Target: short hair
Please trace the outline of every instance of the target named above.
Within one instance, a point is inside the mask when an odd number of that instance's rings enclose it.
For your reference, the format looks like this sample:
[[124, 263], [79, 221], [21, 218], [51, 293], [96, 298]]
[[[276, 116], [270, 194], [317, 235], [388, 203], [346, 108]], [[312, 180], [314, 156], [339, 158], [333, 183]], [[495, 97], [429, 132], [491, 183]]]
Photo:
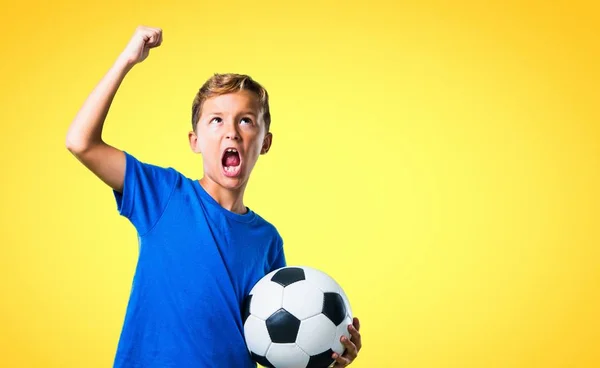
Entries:
[[223, 74], [216, 73], [204, 83], [195, 96], [192, 107], [192, 128], [195, 133], [200, 116], [203, 104], [208, 98], [244, 90], [253, 92], [258, 96], [261, 109], [262, 117], [265, 125], [267, 133], [270, 127], [271, 118], [268, 99], [269, 99], [266, 89], [260, 84], [247, 75], [231, 73]]

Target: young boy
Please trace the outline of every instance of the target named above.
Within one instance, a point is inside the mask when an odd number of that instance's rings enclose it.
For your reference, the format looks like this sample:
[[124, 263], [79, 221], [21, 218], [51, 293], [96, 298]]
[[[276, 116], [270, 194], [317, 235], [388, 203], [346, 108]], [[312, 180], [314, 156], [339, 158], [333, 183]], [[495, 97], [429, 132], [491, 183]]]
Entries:
[[[128, 218], [137, 230], [139, 242], [139, 256], [130, 298], [114, 362], [115, 367], [233, 367], [237, 368], [256, 367], [246, 349], [240, 310], [244, 299], [254, 284], [268, 272], [286, 265], [281, 236], [273, 226], [244, 205], [243, 196], [251, 172], [259, 156], [268, 152], [272, 141], [268, 95], [264, 88], [247, 76], [234, 74], [215, 75], [203, 85], [194, 100], [192, 110], [193, 131], [188, 134], [192, 151], [204, 155], [204, 176], [199, 180], [191, 180], [172, 168], [163, 168], [141, 162], [131, 155], [105, 143], [101, 136], [104, 121], [117, 90], [128, 71], [147, 57], [150, 49], [162, 43], [162, 32], [159, 28], [139, 27], [113, 66], [90, 95], [70, 126], [66, 140], [67, 148], [90, 170], [113, 189], [119, 213]], [[361, 346], [358, 319], [353, 324], [348, 327], [352, 337], [351, 341], [343, 341], [347, 349], [343, 356], [332, 356], [339, 368], [354, 361]]]

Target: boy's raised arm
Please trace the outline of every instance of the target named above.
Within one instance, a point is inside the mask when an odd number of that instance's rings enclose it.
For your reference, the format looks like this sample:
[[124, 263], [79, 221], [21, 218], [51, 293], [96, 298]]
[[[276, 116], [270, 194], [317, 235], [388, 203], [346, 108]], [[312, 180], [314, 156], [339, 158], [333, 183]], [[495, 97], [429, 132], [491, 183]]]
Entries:
[[151, 48], [158, 47], [162, 42], [162, 29], [139, 26], [127, 46], [107, 73], [90, 94], [77, 114], [70, 126], [66, 138], [66, 146], [71, 153], [90, 170], [103, 181], [115, 190], [122, 192], [125, 174], [125, 156], [122, 151], [102, 141], [102, 131], [104, 122], [116, 93], [125, 76], [134, 65], [145, 60]]

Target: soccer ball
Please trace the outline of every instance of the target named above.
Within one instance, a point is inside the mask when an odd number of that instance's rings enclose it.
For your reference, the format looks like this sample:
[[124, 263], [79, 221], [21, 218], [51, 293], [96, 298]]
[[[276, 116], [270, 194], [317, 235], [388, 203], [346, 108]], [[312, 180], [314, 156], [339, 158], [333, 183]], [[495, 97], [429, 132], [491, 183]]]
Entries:
[[352, 322], [352, 313], [349, 302], [343, 290], [335, 280], [323, 272], [309, 267], [283, 267], [268, 274], [256, 283], [245, 300], [243, 311], [244, 334], [248, 349], [254, 361], [265, 367], [276, 368], [326, 368], [334, 362], [332, 355], [334, 351], [342, 356], [345, 349], [339, 338], [343, 335], [350, 339], [348, 327]]

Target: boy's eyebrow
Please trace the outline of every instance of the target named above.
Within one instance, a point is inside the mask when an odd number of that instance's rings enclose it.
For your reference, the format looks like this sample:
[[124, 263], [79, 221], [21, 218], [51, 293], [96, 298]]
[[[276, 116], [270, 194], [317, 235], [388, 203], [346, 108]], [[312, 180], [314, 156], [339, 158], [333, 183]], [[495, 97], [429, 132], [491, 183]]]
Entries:
[[[257, 115], [254, 111], [250, 110], [246, 111], [244, 111], [238, 114], [239, 115], [251, 115], [256, 117]], [[207, 115], [212, 115], [221, 116], [222, 114], [221, 112], [217, 111], [211, 111], [207, 112]]]
[[248, 111], [241, 112], [240, 115], [251, 115], [256, 116], [256, 113], [255, 112], [251, 110], [246, 110]]

